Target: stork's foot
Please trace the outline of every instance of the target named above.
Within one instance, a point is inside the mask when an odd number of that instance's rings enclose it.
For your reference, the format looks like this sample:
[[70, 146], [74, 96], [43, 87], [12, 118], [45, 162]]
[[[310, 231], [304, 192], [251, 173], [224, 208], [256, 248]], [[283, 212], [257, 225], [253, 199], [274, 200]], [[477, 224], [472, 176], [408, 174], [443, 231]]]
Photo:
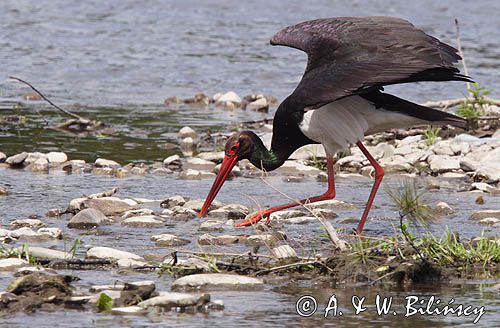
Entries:
[[270, 216], [270, 214], [274, 212], [273, 210], [269, 209], [265, 209], [260, 211], [259, 211], [252, 215], [248, 218], [241, 222], [234, 225], [236, 227], [246, 227], [255, 224], [261, 220], [265, 218], [267, 219], [266, 224], [269, 224]]

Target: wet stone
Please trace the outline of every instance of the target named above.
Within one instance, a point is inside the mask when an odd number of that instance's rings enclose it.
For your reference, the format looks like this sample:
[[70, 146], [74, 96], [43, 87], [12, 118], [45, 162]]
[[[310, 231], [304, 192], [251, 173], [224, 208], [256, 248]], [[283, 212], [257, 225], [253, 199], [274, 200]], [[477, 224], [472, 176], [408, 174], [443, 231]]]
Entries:
[[438, 214], [442, 214], [446, 215], [454, 213], [455, 211], [452, 207], [445, 202], [438, 202], [435, 207], [434, 209]]
[[313, 203], [305, 205], [307, 208], [312, 209], [343, 209], [356, 209], [356, 208], [353, 204], [347, 203], [346, 202], [334, 199], [330, 199], [332, 200], [326, 200]]
[[7, 157], [5, 153], [1, 152], [0, 153], [0, 163], [6, 162], [5, 161]]
[[144, 216], [136, 216], [128, 218], [122, 221], [122, 225], [130, 227], [139, 228], [160, 228], [165, 226], [165, 224], [158, 216], [152, 215], [148, 215]]
[[[96, 167], [92, 169], [92, 173], [98, 175], [111, 175], [115, 174], [115, 169], [110, 167]], [[125, 170], [121, 170], [123, 171], [120, 171], [120, 176], [124, 176], [126, 175], [126, 171]]]
[[[234, 166], [231, 171], [230, 176], [241, 176], [241, 170], [238, 166]], [[219, 173], [220, 169], [222, 165], [223, 164], [219, 164], [215, 166], [214, 171], [215, 173]]]
[[246, 109], [259, 112], [267, 112], [269, 108], [269, 105], [266, 99], [267, 98], [262, 97], [262, 98], [257, 99], [254, 101], [247, 104]]
[[153, 235], [151, 238], [152, 242], [153, 240], [157, 246], [181, 246], [186, 245], [190, 243], [190, 240], [182, 238], [179, 237], [172, 234], [161, 234], [159, 235]]
[[202, 178], [202, 174], [200, 171], [191, 169], [188, 169], [179, 173], [179, 178], [189, 180], [201, 180]]
[[282, 174], [289, 174], [294, 175], [298, 174], [313, 175], [317, 175], [317, 174], [322, 171], [312, 166], [307, 166], [298, 162], [294, 161], [287, 160], [281, 167], [276, 170], [277, 173]]
[[500, 189], [486, 183], [480, 182], [474, 182], [476, 183], [472, 183], [471, 187], [472, 185], [473, 190], [478, 190], [489, 193], [494, 194], [492, 195], [500, 194]]
[[161, 202], [160, 205], [163, 208], [171, 208], [175, 206], [182, 206], [186, 203], [186, 199], [183, 197], [179, 195], [174, 195], [176, 196], [172, 196]]
[[279, 220], [290, 219], [288, 218], [303, 216], [304, 214], [304, 212], [297, 210], [281, 210], [283, 211], [279, 211], [272, 213], [271, 212], [270, 219], [273, 220]]
[[129, 306], [125, 307], [118, 307], [112, 308], [111, 313], [117, 315], [144, 315], [148, 313], [148, 311], [141, 307], [137, 306]]
[[115, 161], [101, 158], [97, 158], [94, 164], [94, 165], [99, 168], [113, 168], [115, 169], [121, 167], [121, 165]]
[[472, 214], [470, 217], [471, 220], [479, 220], [487, 218], [495, 218], [500, 219], [500, 210], [481, 210], [483, 211], [478, 211]]
[[442, 173], [457, 170], [461, 169], [460, 168], [460, 161], [458, 158], [454, 157], [447, 156], [441, 155], [434, 155], [429, 157], [428, 161], [430, 165], [431, 170], [434, 172], [438, 173]]
[[289, 224], [306, 224], [314, 222], [318, 222], [318, 219], [314, 217], [308, 216], [301, 216], [299, 217], [294, 217], [286, 219], [284, 221]]
[[92, 229], [97, 227], [110, 221], [102, 212], [96, 209], [92, 208], [86, 208], [78, 213], [72, 217], [68, 223], [68, 228], [83, 229]]
[[247, 245], [254, 246], [258, 246], [273, 245], [277, 243], [280, 239], [278, 236], [269, 234], [264, 234], [260, 235], [253, 235], [248, 237], [245, 242]]
[[478, 223], [486, 225], [493, 225], [500, 222], [500, 219], [492, 217], [487, 217], [489, 218], [484, 218], [479, 220]]
[[196, 157], [207, 161], [219, 163], [222, 162], [223, 159], [225, 155], [225, 152], [223, 151], [219, 151], [221, 152], [205, 152], [199, 153]]
[[45, 158], [38, 158], [37, 160], [27, 166], [26, 169], [33, 172], [45, 172], [49, 170], [49, 163], [47, 159]]
[[175, 206], [170, 209], [172, 212], [172, 218], [175, 219], [185, 220], [186, 219], [192, 219], [198, 216], [197, 212], [191, 209], [186, 208], [178, 206]]
[[47, 155], [47, 159], [50, 164], [61, 164], [68, 161], [68, 159], [67, 155], [63, 152], [49, 152]]
[[200, 225], [199, 229], [197, 230], [202, 231], [223, 231], [224, 222], [219, 220], [204, 220]]
[[[194, 200], [190, 200], [186, 202], [183, 206], [185, 208], [192, 210], [196, 212], [200, 212], [205, 201], [204, 199], [198, 199]], [[219, 208], [223, 205], [220, 201], [214, 200], [210, 206], [208, 211], [213, 210]]]
[[39, 228], [37, 231], [38, 234], [45, 235], [50, 238], [53, 239], [62, 239], [63, 235], [63, 233], [61, 229], [59, 228], [54, 228], [42, 227], [44, 228]]
[[185, 307], [192, 306], [202, 305], [210, 301], [210, 296], [206, 294], [197, 295], [184, 293], [170, 292], [161, 292], [159, 296], [153, 297], [147, 300], [141, 302], [137, 305], [142, 308], [159, 307], [165, 308], [167, 309], [179, 307], [181, 308]]
[[27, 265], [28, 263], [26, 260], [17, 258], [7, 258], [5, 259], [0, 259], [0, 271], [15, 271], [19, 268]]
[[9, 225], [13, 228], [15, 229], [23, 227], [36, 228], [42, 227], [46, 225], [41, 221], [37, 219], [19, 219], [12, 221]]
[[124, 212], [121, 217], [124, 219], [135, 216], [139, 216], [152, 215], [154, 214], [154, 211], [150, 209], [145, 208], [141, 208], [139, 209], [138, 209], [127, 211]]
[[5, 187], [1, 187], [0, 185], [0, 196], [3, 196], [8, 195], [9, 192], [8, 191]]
[[145, 260], [140, 256], [129, 252], [123, 251], [108, 247], [91, 247], [87, 252], [87, 258], [108, 259], [112, 260], [129, 259], [141, 261]]
[[188, 126], [184, 126], [186, 127], [181, 128], [178, 133], [178, 137], [182, 139], [189, 137], [193, 138], [194, 139], [198, 138], [198, 135], [195, 130]]
[[263, 282], [261, 279], [245, 276], [232, 274], [210, 273], [205, 274], [196, 274], [190, 275], [180, 278], [173, 282], [172, 287], [173, 290], [205, 289], [222, 289], [233, 290], [257, 288], [263, 287]]
[[184, 164], [183, 168], [186, 169], [190, 169], [202, 171], [208, 171], [210, 172], [214, 170], [216, 165], [215, 163], [210, 161], [199, 158], [193, 158], [189, 160]]
[[10, 165], [13, 166], [21, 165], [25, 160], [28, 156], [28, 153], [26, 152], [22, 152], [22, 153], [11, 156], [6, 159], [5, 162]]
[[86, 208], [92, 208], [98, 210], [107, 216], [110, 215], [120, 214], [126, 211], [135, 209], [135, 206], [131, 206], [130, 204], [125, 201], [115, 197], [101, 197], [103, 198], [87, 199], [82, 202], [82, 206]]
[[[30, 227], [23, 227], [18, 229], [11, 231], [8, 236], [12, 239], [17, 239], [22, 241], [39, 242], [43, 242], [47, 241], [51, 239], [58, 239], [62, 235], [62, 231], [56, 227], [51, 229], [58, 229], [58, 231], [51, 231], [41, 230], [41, 232], [37, 231], [33, 231]], [[40, 229], [46, 229], [45, 227]]]
[[272, 249], [272, 253], [276, 258], [280, 259], [297, 258], [297, 255], [295, 251], [291, 246], [287, 245], [281, 245], [283, 246], [279, 246]]
[[132, 259], [124, 258], [126, 259], [119, 259], [117, 262], [119, 268], [123, 268], [130, 269], [143, 267], [148, 265], [146, 262]]
[[216, 101], [216, 105], [223, 106], [230, 109], [240, 107], [242, 102], [242, 100], [235, 92], [231, 91], [229, 91], [217, 97]]
[[203, 245], [223, 245], [234, 244], [240, 242], [242, 238], [240, 236], [224, 235], [219, 236], [215, 236], [208, 234], [204, 234], [200, 236], [198, 240], [198, 244]]
[[[40, 247], [36, 247], [30, 246], [27, 250], [30, 255], [36, 258], [53, 259], [63, 259], [72, 258], [71, 254], [62, 251], [51, 249]], [[19, 249], [22, 250], [22, 248]]]
[[163, 164], [168, 167], [177, 168], [181, 167], [181, 161], [180, 156], [176, 154], [177, 155], [172, 155], [168, 157], [163, 160]]
[[314, 208], [316, 209], [312, 209], [312, 212], [313, 216], [317, 216], [326, 219], [333, 219], [338, 217], [338, 216], [334, 211], [330, 209], [320, 208]]
[[244, 219], [249, 212], [248, 208], [242, 205], [236, 204], [230, 204], [221, 207], [217, 209], [210, 211], [207, 215], [208, 217], [219, 218], [225, 218], [231, 220], [233, 220]]

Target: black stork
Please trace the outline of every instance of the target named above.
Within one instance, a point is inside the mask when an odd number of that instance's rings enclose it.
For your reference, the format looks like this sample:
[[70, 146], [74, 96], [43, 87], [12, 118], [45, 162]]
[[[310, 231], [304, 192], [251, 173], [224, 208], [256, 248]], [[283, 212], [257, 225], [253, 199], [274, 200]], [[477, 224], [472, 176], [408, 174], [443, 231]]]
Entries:
[[309, 198], [297, 202], [261, 210], [235, 226], [240, 227], [251, 225], [277, 211], [295, 206], [334, 198], [336, 194], [334, 182], [334, 157], [337, 152], [346, 148], [351, 144], [356, 144], [374, 168], [375, 181], [359, 224], [355, 232], [361, 234], [370, 209], [384, 174], [384, 170], [362, 144], [363, 136], [395, 128], [403, 128], [425, 124], [448, 124], [460, 127], [465, 125], [465, 120], [449, 113], [419, 105], [383, 92], [383, 86], [402, 83], [425, 81], [470, 81], [469, 77], [462, 75], [454, 65], [460, 58], [456, 49], [423, 32], [406, 20], [390, 17], [341, 17], [307, 21], [285, 28], [277, 33], [270, 41], [271, 45], [283, 45], [307, 52], [308, 58], [306, 70], [295, 91], [280, 104], [274, 116], [272, 144], [270, 150], [265, 147], [261, 139], [251, 131], [237, 132], [228, 139], [225, 148], [225, 156], [218, 174], [199, 215], [202, 218], [234, 166], [240, 159], [247, 159], [259, 169], [271, 171], [281, 166], [295, 150], [305, 145], [322, 143], [327, 156], [328, 189], [323, 195]]

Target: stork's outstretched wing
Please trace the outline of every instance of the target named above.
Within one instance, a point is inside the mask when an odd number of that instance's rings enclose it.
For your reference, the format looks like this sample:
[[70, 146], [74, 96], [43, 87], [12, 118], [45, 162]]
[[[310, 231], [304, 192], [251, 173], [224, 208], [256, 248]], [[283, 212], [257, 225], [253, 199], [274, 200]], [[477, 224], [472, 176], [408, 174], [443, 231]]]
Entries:
[[456, 49], [446, 44], [416, 28], [406, 20], [390, 17], [339, 17], [341, 18], [320, 19], [304, 22], [283, 29], [272, 38], [271, 44], [288, 46], [305, 51], [308, 56], [308, 62], [303, 78], [291, 96], [296, 102], [308, 107], [316, 108], [346, 96], [378, 89], [385, 85], [400, 83], [422, 81], [446, 81], [450, 80], [469, 81], [468, 77], [461, 75], [454, 65], [460, 58]]

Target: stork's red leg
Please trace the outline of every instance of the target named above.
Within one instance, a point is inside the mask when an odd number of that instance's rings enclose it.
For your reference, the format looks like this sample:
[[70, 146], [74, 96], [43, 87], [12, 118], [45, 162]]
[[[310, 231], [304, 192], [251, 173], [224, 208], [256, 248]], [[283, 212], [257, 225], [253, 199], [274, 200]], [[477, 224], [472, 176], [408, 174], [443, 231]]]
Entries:
[[355, 232], [359, 235], [362, 231], [369, 212], [379, 187], [384, 175], [384, 170], [376, 161], [373, 157], [363, 145], [359, 140], [356, 144], [367, 158], [372, 166], [374, 167], [375, 171], [375, 181], [373, 186], [366, 206], [359, 224]]
[[266, 209], [260, 211], [253, 215], [249, 218], [235, 225], [235, 227], [241, 227], [248, 226], [254, 224], [258, 222], [264, 218], [269, 218], [270, 214], [274, 212], [286, 209], [292, 207], [305, 204], [312, 203], [324, 200], [333, 199], [336, 194], [335, 190], [334, 175], [334, 167], [333, 158], [328, 157], [327, 160], [328, 187], [327, 191], [323, 195], [309, 198], [301, 200], [297, 202], [287, 204]]

